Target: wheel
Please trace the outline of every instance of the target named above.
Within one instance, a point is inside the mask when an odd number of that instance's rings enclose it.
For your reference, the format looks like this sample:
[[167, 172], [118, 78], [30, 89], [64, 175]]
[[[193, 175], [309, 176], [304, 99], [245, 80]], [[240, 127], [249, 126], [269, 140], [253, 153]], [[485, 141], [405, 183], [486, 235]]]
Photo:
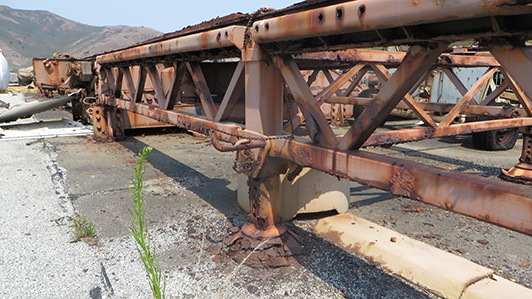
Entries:
[[[473, 133], [472, 138], [473, 147], [477, 149], [491, 151], [509, 150], [514, 147], [518, 137], [518, 128], [508, 128], [506, 129], [496, 130]], [[493, 119], [488, 117], [481, 116], [477, 118], [479, 121]], [[505, 105], [502, 103], [497, 103], [494, 105], [500, 106]]]
[[513, 129], [496, 130], [474, 133], [472, 135], [473, 147], [477, 149], [490, 151], [494, 151], [507, 150], [512, 149], [515, 145], [516, 141], [518, 137], [518, 132], [517, 128]]

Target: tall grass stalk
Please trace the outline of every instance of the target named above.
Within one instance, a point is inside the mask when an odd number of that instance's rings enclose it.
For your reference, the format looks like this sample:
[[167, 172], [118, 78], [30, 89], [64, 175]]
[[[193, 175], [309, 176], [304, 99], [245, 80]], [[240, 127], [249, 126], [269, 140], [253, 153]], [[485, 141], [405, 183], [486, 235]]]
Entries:
[[132, 209], [129, 210], [132, 217], [132, 221], [131, 232], [137, 243], [137, 248], [146, 271], [150, 283], [150, 287], [155, 298], [160, 299], [165, 297], [166, 279], [162, 273], [159, 261], [159, 256], [156, 251], [155, 247], [151, 248], [151, 243], [147, 225], [145, 220], [146, 206], [144, 199], [143, 188], [144, 162], [152, 149], [151, 147], [144, 147], [142, 151], [138, 154], [138, 158], [134, 168], [135, 178], [132, 179], [133, 187], [128, 187], [133, 195], [130, 200]]

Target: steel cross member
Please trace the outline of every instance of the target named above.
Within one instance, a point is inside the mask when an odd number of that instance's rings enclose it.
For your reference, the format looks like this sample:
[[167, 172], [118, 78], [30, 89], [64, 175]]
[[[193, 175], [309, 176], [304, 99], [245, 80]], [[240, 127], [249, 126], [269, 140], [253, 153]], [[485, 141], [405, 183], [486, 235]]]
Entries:
[[419, 79], [427, 72], [442, 52], [448, 46], [444, 43], [421, 47], [423, 46], [412, 46], [405, 58], [394, 74], [390, 78], [378, 94], [355, 121], [349, 130], [344, 136], [338, 145], [338, 149], [342, 150], [357, 149], [361, 147], [367, 139], [384, 120], [399, 102]]
[[[430, 117], [416, 102], [414, 98], [407, 92], [403, 100], [405, 103], [417, 116], [420, 119], [426, 124], [434, 128], [436, 127], [435, 122]], [[383, 83], [387, 82], [390, 78], [392, 76], [386, 68], [381, 64], [371, 64], [372, 69], [374, 70], [376, 74]]]
[[314, 97], [310, 91], [299, 70], [295, 62], [291, 56], [274, 56], [272, 58], [275, 65], [280, 71], [300, 108], [306, 120], [306, 124], [310, 135], [313, 141], [326, 147], [334, 147], [337, 143], [336, 137], [333, 132]]

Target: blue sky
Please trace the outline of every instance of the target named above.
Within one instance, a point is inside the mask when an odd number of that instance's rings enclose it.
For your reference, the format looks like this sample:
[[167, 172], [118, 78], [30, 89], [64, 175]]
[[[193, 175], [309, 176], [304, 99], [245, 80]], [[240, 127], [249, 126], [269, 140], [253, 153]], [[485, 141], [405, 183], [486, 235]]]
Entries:
[[98, 26], [113, 25], [146, 26], [164, 32], [170, 32], [178, 30], [189, 25], [193, 25], [220, 16], [224, 16], [234, 12], [250, 13], [257, 10], [261, 7], [271, 7], [279, 9], [301, 1], [302, 0], [268, 0], [264, 1], [254, 0], [173, 0], [117, 0], [109, 0], [105, 1], [99, 0], [80, 1], [72, 0], [67, 1], [57, 0], [5, 0], [0, 3], [15, 9], [40, 10], [46, 10], [66, 18], [85, 24]]

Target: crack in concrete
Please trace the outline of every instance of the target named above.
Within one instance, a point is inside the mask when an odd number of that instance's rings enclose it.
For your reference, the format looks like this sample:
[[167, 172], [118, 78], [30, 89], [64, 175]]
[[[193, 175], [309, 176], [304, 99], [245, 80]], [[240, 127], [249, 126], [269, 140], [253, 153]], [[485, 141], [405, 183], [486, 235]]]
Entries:
[[[46, 168], [50, 174], [50, 176], [55, 192], [60, 200], [60, 206], [63, 210], [64, 213], [72, 215], [76, 212], [72, 202], [77, 196], [69, 193], [66, 177], [66, 170], [60, 167], [57, 160], [58, 154], [57, 154], [55, 145], [48, 141], [43, 144], [43, 149], [48, 155], [50, 159]], [[104, 293], [109, 297], [114, 295], [114, 290], [108, 277], [103, 264], [100, 258], [96, 256], [96, 260], [100, 261], [101, 271], [101, 279], [103, 286]], [[99, 299], [104, 298], [102, 292], [102, 288], [98, 286], [89, 290], [89, 297], [92, 299]], [[59, 224], [63, 219], [62, 218], [50, 220]], [[71, 216], [65, 216], [71, 219]]]
[[[129, 190], [128, 187], [130, 186], [126, 186], [122, 188], [116, 188], [91, 192], [80, 193], [74, 194], [69, 194], [69, 196], [72, 201], [76, 200], [80, 197], [86, 196], [101, 195], [109, 194], [115, 192]], [[153, 183], [145, 182], [144, 187], [161, 186], [168, 185], [172, 185], [170, 184], [175, 183], [175, 179], [171, 179], [166, 181], [155, 183]]]
[[491, 278], [495, 273], [493, 270], [492, 272], [485, 275], [479, 277], [475, 279], [473, 279], [467, 283], [465, 285], [458, 298], [460, 299], [469, 287], [477, 283], [478, 282], [483, 280], [487, 278]]

